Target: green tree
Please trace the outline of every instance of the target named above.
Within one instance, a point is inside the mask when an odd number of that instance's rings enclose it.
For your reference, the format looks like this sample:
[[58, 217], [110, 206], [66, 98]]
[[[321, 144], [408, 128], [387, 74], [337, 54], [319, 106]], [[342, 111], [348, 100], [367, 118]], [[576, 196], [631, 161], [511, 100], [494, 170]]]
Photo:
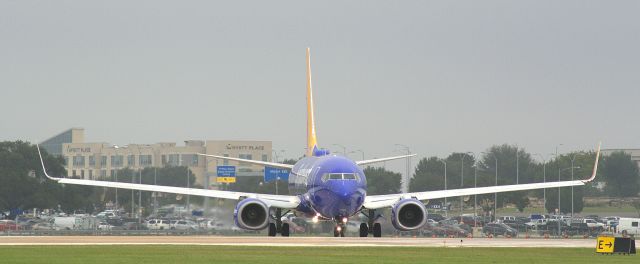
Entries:
[[640, 190], [639, 177], [639, 171], [637, 165], [631, 160], [631, 156], [623, 152], [612, 152], [609, 156], [605, 156], [602, 161], [602, 172], [606, 185], [605, 190], [609, 195], [619, 197], [633, 197], [637, 196]]
[[[93, 193], [94, 187], [62, 185], [48, 179], [44, 176], [36, 147], [30, 143], [21, 141], [9, 142], [0, 142], [0, 210], [43, 208], [60, 208], [68, 212], [75, 210], [84, 210], [90, 212], [94, 210], [96, 204]], [[51, 156], [43, 150], [43, 158], [49, 174], [54, 175], [66, 175], [63, 158]]]
[[367, 179], [367, 193], [373, 195], [377, 195], [398, 193], [400, 189], [401, 174], [385, 170], [384, 168], [380, 167], [367, 167], [363, 170]]
[[[538, 182], [537, 175], [540, 166], [532, 159], [531, 155], [522, 148], [511, 145], [504, 144], [502, 145], [494, 145], [484, 152], [479, 165], [479, 170], [483, 172], [479, 174], [478, 186], [495, 186], [496, 178], [495, 172], [497, 168], [498, 174], [497, 181], [499, 185], [508, 185], [529, 183]], [[535, 191], [521, 191], [517, 192], [498, 193], [497, 207], [502, 207], [507, 203], [513, 203], [521, 212], [529, 203], [528, 195], [534, 195]], [[481, 199], [493, 199], [493, 195], [483, 195]]]

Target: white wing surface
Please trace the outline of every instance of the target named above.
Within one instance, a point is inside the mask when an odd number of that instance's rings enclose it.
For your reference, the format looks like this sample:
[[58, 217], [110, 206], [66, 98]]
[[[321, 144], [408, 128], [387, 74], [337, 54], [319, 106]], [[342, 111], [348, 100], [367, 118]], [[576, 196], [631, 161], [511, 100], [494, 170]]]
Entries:
[[219, 159], [234, 161], [240, 162], [244, 162], [258, 165], [274, 167], [288, 169], [292, 169], [294, 165], [279, 163], [260, 161], [245, 159], [238, 158], [228, 157], [213, 155], [208, 154], [196, 153], [197, 155]]
[[191, 195], [225, 199], [238, 200], [246, 198], [256, 198], [262, 200], [269, 206], [289, 209], [296, 208], [300, 203], [300, 199], [296, 196], [250, 193], [226, 191], [213, 190], [190, 188], [142, 184], [117, 182], [75, 179], [50, 177], [47, 172], [41, 155], [39, 147], [38, 147], [41, 163], [46, 177], [59, 183], [66, 184], [117, 188], [157, 192], [170, 193], [187, 195]]
[[575, 186], [581, 186], [594, 180], [596, 176], [600, 152], [600, 146], [599, 144], [597, 151], [594, 167], [591, 177], [585, 180], [564, 181], [509, 185], [458, 189], [434, 191], [419, 192], [399, 194], [379, 195], [374, 195], [366, 196], [363, 206], [368, 209], [375, 209], [389, 207], [396, 203], [399, 199], [414, 198], [421, 200], [426, 200], [443, 198], [493, 193], [529, 190], [549, 188], [553, 188]]
[[416, 154], [412, 154], [410, 155], [406, 155], [390, 157], [367, 160], [358, 161], [354, 162], [358, 165], [365, 165], [369, 164], [382, 162], [392, 160], [406, 158], [416, 156]]

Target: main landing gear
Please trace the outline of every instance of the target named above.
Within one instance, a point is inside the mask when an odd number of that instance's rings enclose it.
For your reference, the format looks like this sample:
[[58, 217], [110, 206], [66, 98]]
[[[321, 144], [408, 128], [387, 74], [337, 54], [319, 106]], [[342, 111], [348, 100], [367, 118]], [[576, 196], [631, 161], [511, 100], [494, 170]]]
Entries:
[[[283, 223], [282, 220], [282, 209], [278, 208], [275, 211], [275, 215], [271, 215], [271, 218], [276, 222], [274, 223], [269, 223], [268, 228], [268, 236], [273, 237], [275, 237], [277, 233], [279, 233], [284, 237], [288, 237], [290, 234], [290, 227], [288, 223]], [[286, 211], [285, 214], [287, 213]]]
[[360, 237], [367, 237], [371, 232], [373, 235], [373, 237], [381, 237], [382, 232], [381, 231], [381, 227], [380, 223], [374, 223], [375, 219], [375, 210], [373, 209], [368, 209], [368, 213], [364, 215], [367, 216], [368, 222], [366, 223], [361, 223], [360, 226]]

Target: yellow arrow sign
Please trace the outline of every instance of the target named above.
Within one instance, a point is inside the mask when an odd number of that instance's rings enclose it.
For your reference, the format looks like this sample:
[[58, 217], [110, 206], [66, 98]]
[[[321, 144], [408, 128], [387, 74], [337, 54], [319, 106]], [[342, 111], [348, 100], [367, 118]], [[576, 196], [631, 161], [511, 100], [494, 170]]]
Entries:
[[614, 237], [597, 237], [596, 253], [613, 253], [614, 249], [614, 245], [615, 239]]
[[217, 182], [220, 183], [235, 183], [236, 181], [236, 177], [217, 177]]

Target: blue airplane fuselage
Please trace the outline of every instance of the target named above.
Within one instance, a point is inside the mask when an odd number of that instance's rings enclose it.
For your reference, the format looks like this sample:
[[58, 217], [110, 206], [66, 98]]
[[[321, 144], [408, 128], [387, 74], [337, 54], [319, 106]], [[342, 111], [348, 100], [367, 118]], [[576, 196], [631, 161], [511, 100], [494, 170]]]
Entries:
[[350, 159], [340, 156], [325, 155], [318, 157], [305, 157], [296, 163], [290, 173], [289, 178], [289, 188], [292, 194], [296, 194], [300, 196], [303, 202], [297, 210], [311, 214], [317, 214], [326, 219], [340, 219], [343, 217], [350, 217], [358, 212], [364, 202], [366, 194], [366, 178], [362, 169]]

